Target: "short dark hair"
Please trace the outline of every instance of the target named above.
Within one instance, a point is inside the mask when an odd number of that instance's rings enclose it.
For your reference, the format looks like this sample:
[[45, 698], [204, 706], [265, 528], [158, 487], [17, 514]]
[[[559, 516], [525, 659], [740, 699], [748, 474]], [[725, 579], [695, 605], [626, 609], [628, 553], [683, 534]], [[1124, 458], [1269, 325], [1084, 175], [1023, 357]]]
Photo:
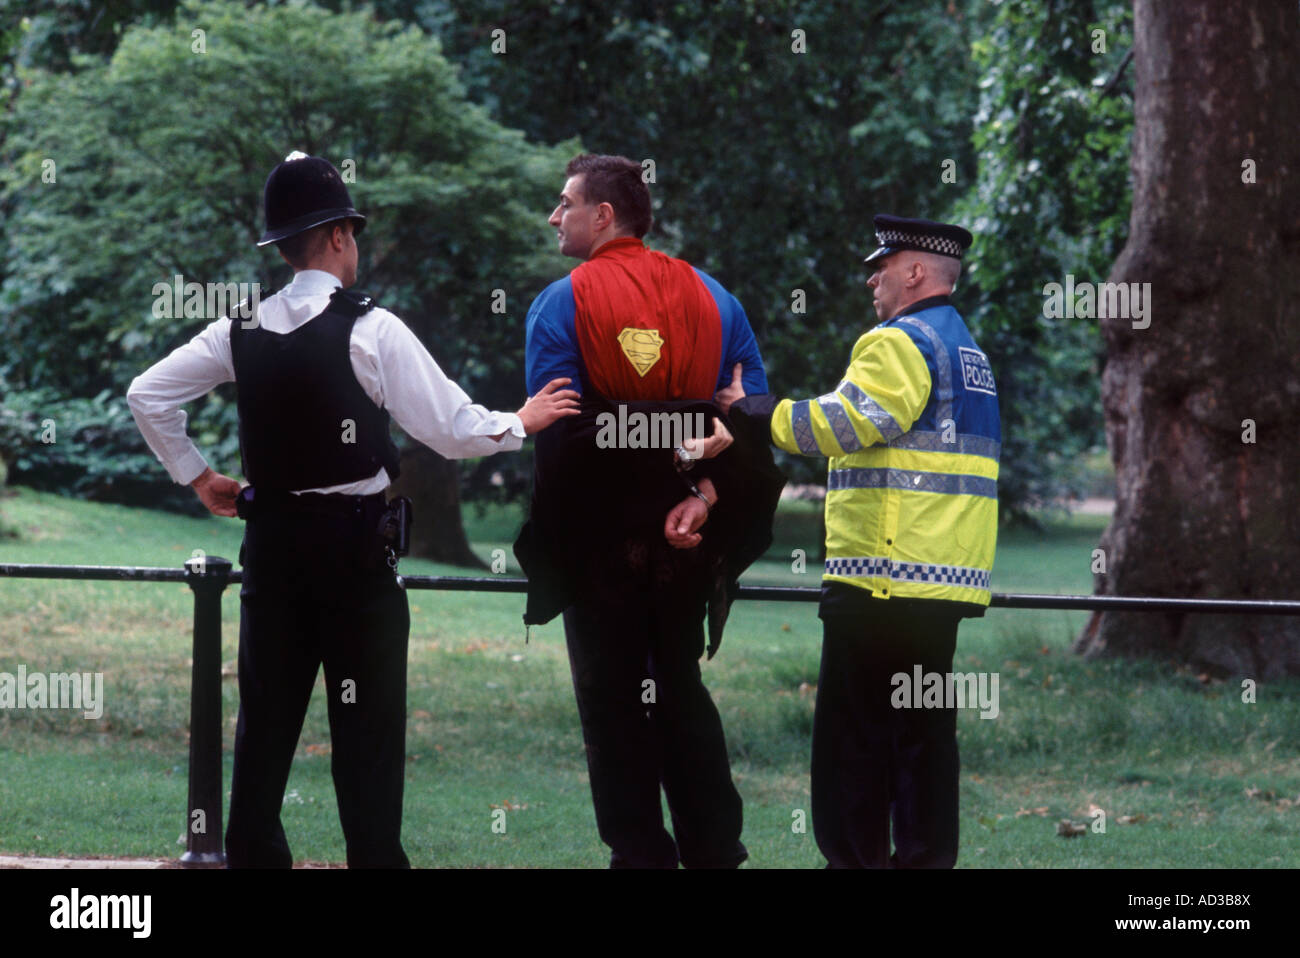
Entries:
[[344, 219], [329, 221], [276, 242], [276, 246], [290, 265], [296, 269], [304, 269], [327, 244], [335, 226], [343, 226], [351, 221]]
[[608, 202], [613, 208], [617, 225], [628, 229], [638, 238], [644, 237], [653, 223], [650, 192], [643, 178], [641, 165], [623, 156], [584, 154], [574, 157], [568, 164], [565, 172], [567, 177], [582, 175], [584, 196], [587, 201], [596, 204]]

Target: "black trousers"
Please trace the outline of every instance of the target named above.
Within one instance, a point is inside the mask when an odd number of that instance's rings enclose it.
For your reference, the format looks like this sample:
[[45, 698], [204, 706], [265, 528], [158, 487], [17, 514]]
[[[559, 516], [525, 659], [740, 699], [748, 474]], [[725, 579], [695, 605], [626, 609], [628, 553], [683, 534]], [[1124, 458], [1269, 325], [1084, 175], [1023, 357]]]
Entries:
[[830, 867], [869, 867], [951, 868], [958, 853], [958, 784], [959, 766], [955, 708], [895, 708], [890, 701], [897, 688], [891, 677], [902, 672], [911, 679], [918, 664], [924, 674], [951, 672], [959, 618], [952, 613], [927, 610], [924, 603], [894, 601], [868, 602], [870, 612], [849, 616], [823, 613], [824, 639], [814, 720], [811, 781], [812, 814], [815, 838]]
[[248, 519], [241, 556], [243, 568], [238, 676], [240, 695], [226, 851], [229, 867], [291, 867], [292, 857], [279, 817], [294, 753], [319, 669], [324, 664], [331, 740], [331, 767], [349, 867], [409, 867], [400, 839], [405, 760], [406, 676], [409, 617], [406, 595], [381, 561], [372, 536], [383, 507], [382, 497], [352, 498], [349, 512], [267, 512]]
[[[709, 580], [706, 558], [697, 550], [672, 550], [659, 532], [593, 551], [583, 595], [563, 615], [599, 835], [611, 849], [611, 867], [737, 867], [748, 855], [741, 841], [742, 801], [732, 781], [720, 717], [701, 678], [699, 661], [705, 646], [704, 619]], [[673, 835], [664, 828], [660, 793], [661, 784], [670, 810]]]

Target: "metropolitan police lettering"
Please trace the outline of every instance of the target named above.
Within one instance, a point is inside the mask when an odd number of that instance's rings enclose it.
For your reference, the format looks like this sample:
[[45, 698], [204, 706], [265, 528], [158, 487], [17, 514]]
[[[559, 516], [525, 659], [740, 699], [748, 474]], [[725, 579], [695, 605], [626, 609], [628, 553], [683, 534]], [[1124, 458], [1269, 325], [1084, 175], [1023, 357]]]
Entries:
[[992, 369], [987, 356], [979, 350], [963, 347], [958, 348], [961, 365], [964, 387], [968, 390], [978, 391], [993, 396], [997, 395]]

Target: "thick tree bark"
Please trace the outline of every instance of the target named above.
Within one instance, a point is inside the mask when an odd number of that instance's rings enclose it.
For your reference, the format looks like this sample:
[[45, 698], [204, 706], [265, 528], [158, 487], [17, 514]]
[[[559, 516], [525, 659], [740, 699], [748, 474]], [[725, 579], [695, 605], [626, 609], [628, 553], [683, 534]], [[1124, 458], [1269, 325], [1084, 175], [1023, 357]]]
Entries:
[[[1129, 242], [1112, 269], [1110, 282], [1151, 283], [1150, 327], [1137, 330], [1130, 318], [1108, 317], [1101, 322], [1107, 348], [1103, 395], [1108, 439], [1117, 472], [1117, 509], [1101, 541], [1107, 572], [1095, 577], [1099, 594], [1300, 599], [1300, 283], [1300, 78], [1300, 16], [1293, 0], [1180, 0], [1135, 0], [1135, 127], [1132, 163], [1135, 180]], [[1166, 657], [1214, 673], [1269, 678], [1300, 673], [1300, 620], [1294, 617], [1095, 613], [1074, 647], [1085, 653]]]
[[411, 498], [414, 516], [410, 547], [410, 555], [477, 569], [487, 568], [485, 563], [471, 550], [462, 525], [459, 498], [459, 482], [456, 464], [420, 444], [402, 454], [400, 476], [390, 488], [390, 496], [403, 495]]

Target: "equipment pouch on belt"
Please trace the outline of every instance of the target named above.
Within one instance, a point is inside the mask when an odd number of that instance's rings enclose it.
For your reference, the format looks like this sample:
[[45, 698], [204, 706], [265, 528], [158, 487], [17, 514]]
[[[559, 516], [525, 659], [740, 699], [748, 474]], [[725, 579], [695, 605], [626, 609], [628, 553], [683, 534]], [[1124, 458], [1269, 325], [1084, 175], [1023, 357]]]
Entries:
[[237, 515], [240, 519], [247, 520], [253, 514], [254, 492], [252, 485], [242, 487], [236, 498], [235, 506]]
[[406, 555], [409, 550], [409, 540], [413, 511], [411, 502], [406, 496], [398, 496], [388, 502], [386, 510], [381, 514], [377, 531], [385, 549], [391, 550], [392, 554], [398, 557]]

